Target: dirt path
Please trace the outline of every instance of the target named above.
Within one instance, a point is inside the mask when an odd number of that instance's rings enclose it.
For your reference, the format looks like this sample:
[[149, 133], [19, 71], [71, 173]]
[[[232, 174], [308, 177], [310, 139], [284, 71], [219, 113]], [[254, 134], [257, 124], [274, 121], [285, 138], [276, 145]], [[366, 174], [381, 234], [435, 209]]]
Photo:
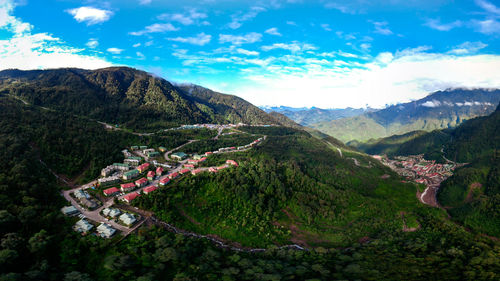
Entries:
[[428, 186], [424, 191], [419, 197], [420, 201], [425, 204], [433, 207], [437, 207], [439, 208], [440, 206], [438, 202], [436, 197], [439, 186], [434, 185], [432, 186]]

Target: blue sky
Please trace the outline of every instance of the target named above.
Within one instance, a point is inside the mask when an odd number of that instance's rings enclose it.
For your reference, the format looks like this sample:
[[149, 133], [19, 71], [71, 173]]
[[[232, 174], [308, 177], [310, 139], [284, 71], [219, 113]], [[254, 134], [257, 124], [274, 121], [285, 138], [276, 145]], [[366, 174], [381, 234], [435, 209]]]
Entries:
[[240, 96], [257, 105], [315, 106], [325, 108], [362, 107], [381, 107], [385, 105], [420, 98], [433, 91], [454, 87], [500, 87], [500, 4], [488, 0], [455, 1], [433, 0], [378, 0], [370, 1], [298, 0], [252, 1], [206, 0], [162, 1], [158, 0], [84, 1], [62, 0], [0, 0], [0, 69], [12, 68], [29, 69], [64, 67], [98, 68], [115, 65], [125, 65], [145, 70], [176, 83], [191, 82], [222, 92]]

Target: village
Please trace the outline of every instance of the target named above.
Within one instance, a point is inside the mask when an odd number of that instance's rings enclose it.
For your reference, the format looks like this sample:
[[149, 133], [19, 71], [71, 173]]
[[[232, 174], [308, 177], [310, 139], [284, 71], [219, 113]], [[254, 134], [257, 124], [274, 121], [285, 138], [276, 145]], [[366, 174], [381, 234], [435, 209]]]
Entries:
[[385, 165], [389, 167], [394, 171], [408, 180], [420, 184], [424, 184], [426, 187], [425, 191], [419, 195], [419, 200], [425, 204], [437, 207], [438, 205], [435, 195], [441, 183], [453, 174], [453, 171], [457, 168], [466, 165], [462, 163], [457, 163], [447, 160], [447, 164], [442, 164], [438, 163], [434, 160], [428, 160], [424, 159], [424, 154], [419, 155], [401, 156], [397, 156], [390, 160], [387, 156], [373, 155], [372, 157], [381, 161]]
[[[94, 181], [70, 190], [63, 191], [63, 195], [72, 205], [61, 208], [61, 212], [67, 216], [78, 216], [79, 220], [73, 225], [73, 230], [85, 235], [96, 235], [103, 238], [111, 238], [119, 233], [125, 236], [132, 232], [145, 222], [144, 211], [130, 205], [135, 199], [141, 196], [146, 196], [160, 189], [166, 188], [171, 182], [182, 177], [195, 176], [201, 173], [217, 173], [221, 170], [238, 167], [238, 162], [228, 159], [222, 165], [206, 167], [202, 165], [211, 155], [227, 153], [243, 152], [263, 142], [267, 136], [257, 137], [253, 142], [242, 146], [223, 147], [213, 151], [208, 151], [203, 154], [187, 154], [179, 150], [184, 146], [195, 141], [193, 140], [169, 151], [164, 147], [153, 148], [140, 145], [132, 146], [122, 151], [124, 158], [123, 163], [114, 163], [102, 169], [100, 177]], [[218, 130], [217, 138], [226, 127], [236, 127], [228, 125], [209, 127]], [[204, 126], [195, 125], [199, 128], [208, 128]]]

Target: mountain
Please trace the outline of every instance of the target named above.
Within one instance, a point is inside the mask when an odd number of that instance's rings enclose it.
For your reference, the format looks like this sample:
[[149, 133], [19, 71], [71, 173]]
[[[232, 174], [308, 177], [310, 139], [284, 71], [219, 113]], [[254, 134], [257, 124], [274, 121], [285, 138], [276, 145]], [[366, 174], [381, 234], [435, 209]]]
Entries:
[[455, 127], [465, 120], [480, 116], [488, 115], [493, 112], [500, 101], [500, 90], [480, 89], [469, 90], [465, 89], [455, 89], [436, 92], [422, 99], [407, 103], [392, 106], [378, 111], [365, 113], [359, 116], [312, 124], [310, 126], [323, 132], [333, 136], [345, 142], [354, 140], [361, 141], [386, 137], [397, 134], [404, 134], [413, 131], [419, 130], [430, 131], [438, 129], [451, 128]]
[[445, 164], [449, 160], [469, 164], [456, 170], [452, 176], [441, 184], [437, 196], [439, 203], [447, 209], [452, 218], [469, 228], [489, 235], [500, 236], [500, 185], [500, 104], [494, 112], [488, 116], [474, 118], [464, 122], [454, 129], [436, 130], [431, 132], [417, 131], [385, 138], [365, 143], [350, 143], [358, 149], [373, 154], [386, 154], [390, 156], [424, 154], [425, 159], [433, 159]]
[[283, 106], [275, 107], [264, 106], [260, 108], [269, 113], [274, 111], [282, 114], [286, 116], [296, 122], [304, 126], [308, 126], [315, 123], [329, 121], [344, 118], [352, 117], [371, 111], [371, 109], [356, 109], [352, 108], [338, 109], [323, 109], [314, 107], [310, 108], [296, 108]]
[[89, 117], [110, 123], [117, 124], [130, 128], [140, 128], [148, 129], [175, 126], [182, 124], [205, 123], [229, 123], [268, 124], [276, 123], [276, 120], [263, 111], [242, 99], [234, 96], [221, 94], [198, 86], [176, 86], [163, 79], [151, 75], [145, 72], [125, 67], [113, 67], [97, 70], [69, 69], [37, 70], [30, 71], [8, 70], [0, 71], [0, 92], [16, 96], [30, 103], [52, 109]]
[[[37, 82], [35, 77], [29, 82], [18, 82], [20, 87], [11, 87], [0, 94], [0, 280], [297, 280], [428, 280], [429, 275], [438, 280], [495, 279], [498, 274], [500, 259], [500, 248], [498, 242], [466, 231], [460, 226], [447, 220], [442, 212], [420, 204], [415, 195], [417, 188], [414, 184], [402, 182], [402, 178], [367, 155], [351, 150], [333, 138], [314, 131], [314, 135], [298, 128], [274, 126], [267, 127], [245, 126], [214, 141], [213, 132], [206, 130], [175, 130], [140, 136], [127, 130], [107, 130], [95, 120], [73, 113], [78, 108], [85, 114], [84, 106], [101, 99], [93, 99], [94, 90], [85, 92], [77, 99], [78, 88], [48, 87], [46, 91], [61, 90], [60, 95], [74, 94], [74, 104], [67, 109], [53, 101], [51, 106], [24, 103]], [[240, 166], [221, 170], [217, 173], [202, 173], [197, 176], [184, 176], [172, 181], [168, 186], [138, 198], [133, 207], [144, 208], [154, 212], [154, 217], [124, 238], [119, 233], [109, 240], [94, 235], [82, 235], [70, 229], [80, 218], [63, 216], [59, 209], [67, 204], [60, 191], [69, 188], [62, 179], [78, 185], [96, 179], [103, 167], [123, 160], [122, 150], [132, 145], [144, 145], [155, 148], [162, 146], [169, 150], [193, 140], [198, 140], [182, 147], [188, 152], [238, 141], [247, 141], [263, 135], [268, 136], [261, 144], [247, 151], [216, 154], [207, 158], [206, 165], [222, 165], [229, 158], [237, 161]], [[193, 233], [184, 235], [184, 231], [173, 233], [166, 223]], [[149, 124], [136, 120], [137, 129], [149, 128]], [[187, 90], [176, 87], [179, 96], [188, 97]], [[280, 247], [294, 243], [309, 249]], [[129, 108], [131, 115], [144, 109], [139, 106]], [[117, 205], [130, 213], [138, 210], [125, 205]], [[98, 187], [90, 194], [101, 194], [103, 187]], [[213, 244], [209, 239], [215, 239], [223, 242]]]

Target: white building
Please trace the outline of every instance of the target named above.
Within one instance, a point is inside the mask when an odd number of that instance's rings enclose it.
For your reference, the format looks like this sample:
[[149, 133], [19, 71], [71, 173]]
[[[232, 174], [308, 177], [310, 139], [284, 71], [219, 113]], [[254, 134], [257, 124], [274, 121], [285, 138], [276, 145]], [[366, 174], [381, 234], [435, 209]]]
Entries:
[[84, 219], [80, 219], [74, 226], [73, 229], [78, 232], [82, 233], [86, 233], [90, 231], [93, 227], [93, 225], [88, 222], [88, 221]]
[[116, 175], [116, 176], [107, 177], [98, 179], [98, 182], [101, 184], [107, 184], [116, 183], [120, 181], [120, 175]]
[[80, 200], [84, 198], [88, 199], [89, 197], [90, 199], [90, 195], [85, 191], [81, 189], [79, 189], [73, 192], [73, 193], [76, 198]]
[[102, 210], [103, 214], [103, 215], [109, 217], [114, 218], [120, 215], [121, 213], [121, 211], [119, 209], [115, 208], [106, 208]]
[[62, 208], [61, 207], [61, 211], [64, 215], [69, 216], [74, 215], [78, 213], [79, 213], [78, 209], [73, 206], [66, 206]]
[[112, 236], [116, 233], [116, 229], [115, 229], [108, 224], [104, 223], [102, 223], [97, 227], [97, 231], [100, 236], [104, 238], [109, 238]]
[[128, 213], [123, 213], [119, 218], [119, 220], [123, 222], [125, 224], [129, 226], [133, 225], [137, 220], [136, 219], [132, 214]]

